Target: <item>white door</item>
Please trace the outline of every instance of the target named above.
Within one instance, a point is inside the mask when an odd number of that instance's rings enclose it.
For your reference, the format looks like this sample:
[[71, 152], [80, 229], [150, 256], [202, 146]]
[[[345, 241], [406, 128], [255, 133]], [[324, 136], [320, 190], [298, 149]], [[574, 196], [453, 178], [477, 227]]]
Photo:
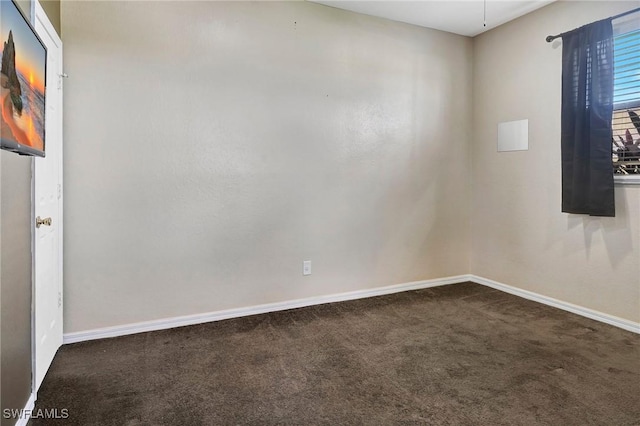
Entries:
[[47, 48], [46, 92], [45, 97], [46, 110], [45, 115], [45, 158], [35, 157], [33, 165], [33, 203], [34, 231], [33, 258], [34, 265], [33, 324], [33, 341], [34, 393], [38, 390], [57, 350], [62, 344], [63, 321], [62, 312], [62, 76], [62, 43], [39, 3], [34, 0], [32, 12], [32, 21], [39, 36]]

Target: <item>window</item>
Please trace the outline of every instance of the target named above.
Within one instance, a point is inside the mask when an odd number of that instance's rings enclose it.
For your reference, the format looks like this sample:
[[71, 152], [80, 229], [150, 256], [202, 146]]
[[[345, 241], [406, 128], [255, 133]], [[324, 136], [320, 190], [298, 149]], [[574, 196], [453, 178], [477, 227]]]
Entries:
[[613, 165], [616, 182], [640, 183], [640, 24], [637, 13], [628, 16], [632, 19], [619, 23], [614, 22], [614, 110], [612, 123], [613, 137]]

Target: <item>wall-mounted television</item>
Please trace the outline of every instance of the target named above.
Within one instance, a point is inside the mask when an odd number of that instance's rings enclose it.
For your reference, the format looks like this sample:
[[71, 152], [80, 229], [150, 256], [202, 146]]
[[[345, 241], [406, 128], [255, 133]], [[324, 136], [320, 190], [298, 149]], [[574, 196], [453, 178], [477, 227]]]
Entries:
[[13, 0], [0, 0], [0, 54], [1, 58], [0, 81], [0, 148], [24, 155], [45, 156], [45, 104], [46, 66], [47, 50], [30, 23]]

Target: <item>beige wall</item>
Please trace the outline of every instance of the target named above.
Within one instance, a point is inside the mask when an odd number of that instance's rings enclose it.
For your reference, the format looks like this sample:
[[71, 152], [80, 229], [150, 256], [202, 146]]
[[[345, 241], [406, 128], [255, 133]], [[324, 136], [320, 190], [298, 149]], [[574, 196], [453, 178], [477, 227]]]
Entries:
[[[2, 266], [0, 277], [1, 309], [2, 326], [0, 342], [1, 362], [0, 367], [2, 371], [1, 384], [2, 393], [1, 408], [23, 408], [31, 392], [31, 294], [32, 290], [31, 277], [31, 174], [30, 170], [31, 159], [4, 151], [0, 151], [1, 172], [0, 177], [1, 202], [0, 219], [2, 228], [0, 262]], [[14, 424], [2, 417], [1, 424]]]
[[[0, 150], [0, 227], [3, 231], [0, 235], [0, 290], [1, 298], [0, 354], [1, 388], [0, 409], [8, 408], [19, 409], [24, 408], [31, 392], [31, 295], [32, 291], [31, 276], [32, 263], [31, 256], [31, 158]], [[60, 32], [59, 19], [55, 19], [57, 8], [59, 14], [59, 1], [50, 0], [43, 4], [46, 14], [50, 16], [55, 29]], [[18, 1], [19, 5], [28, 17], [30, 16], [30, 1]], [[0, 410], [0, 425], [11, 425], [16, 422], [12, 419], [5, 419]]]
[[[470, 200], [468, 172], [471, 129], [471, 39], [304, 2], [231, 3], [215, 2], [63, 2], [61, 13], [66, 69], [70, 76], [65, 88], [65, 332], [255, 305], [468, 273]], [[305, 258], [313, 261], [313, 275], [303, 278], [301, 270]]]
[[[560, 43], [546, 44], [544, 37], [626, 10], [638, 2], [558, 2], [471, 40], [461, 37], [306, 3], [137, 2], [125, 3], [95, 2], [62, 4], [66, 69], [72, 76], [65, 91], [65, 209], [65, 332], [69, 332], [361, 289], [468, 272], [632, 321], [640, 321], [639, 243], [640, 187], [617, 187], [618, 218], [612, 219], [567, 215], [560, 212]], [[496, 131], [498, 122], [529, 118], [531, 148], [525, 152], [496, 153]], [[301, 261], [313, 260], [313, 276], [301, 277]]]
[[61, 31], [60, 18], [60, 0], [40, 0], [40, 3], [48, 18], [52, 24], [55, 29], [59, 32]]
[[[474, 274], [629, 320], [640, 322], [640, 186], [615, 187], [617, 218], [595, 218], [561, 213], [560, 136], [561, 42], [546, 43], [544, 39], [548, 34], [556, 34], [638, 6], [638, 2], [558, 2], [474, 38], [474, 110], [472, 250], [471, 269]], [[529, 151], [496, 153], [496, 135], [498, 122], [529, 118]]]

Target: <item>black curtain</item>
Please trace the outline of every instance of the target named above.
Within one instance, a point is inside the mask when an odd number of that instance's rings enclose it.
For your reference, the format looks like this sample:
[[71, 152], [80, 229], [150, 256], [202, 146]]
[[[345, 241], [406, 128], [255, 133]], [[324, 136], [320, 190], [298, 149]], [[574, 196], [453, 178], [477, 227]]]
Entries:
[[612, 129], [614, 62], [613, 49], [613, 35], [611, 19], [606, 19], [579, 28], [562, 35], [563, 44], [561, 141], [562, 159], [562, 211], [567, 213], [586, 214], [593, 216], [615, 216], [613, 167], [612, 162]]

